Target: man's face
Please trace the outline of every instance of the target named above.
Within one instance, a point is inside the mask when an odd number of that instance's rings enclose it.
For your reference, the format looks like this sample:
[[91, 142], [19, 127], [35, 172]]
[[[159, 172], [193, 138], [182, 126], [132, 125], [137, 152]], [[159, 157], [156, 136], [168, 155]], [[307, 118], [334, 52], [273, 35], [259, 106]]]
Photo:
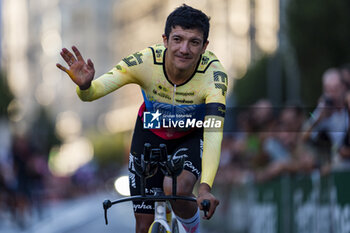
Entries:
[[323, 84], [323, 90], [325, 95], [333, 101], [337, 103], [342, 101], [345, 90], [345, 88], [340, 79], [342, 78], [338, 77], [336, 73], [330, 73], [332, 74], [328, 74], [328, 76], [326, 80]]
[[203, 44], [203, 34], [200, 30], [196, 29], [184, 29], [179, 26], [175, 26], [171, 31], [168, 38], [163, 34], [163, 39], [164, 45], [167, 49], [167, 58], [171, 60], [167, 61], [171, 63], [177, 69], [184, 71], [190, 69], [196, 65], [200, 57], [200, 55], [204, 53], [208, 44], [208, 41]]

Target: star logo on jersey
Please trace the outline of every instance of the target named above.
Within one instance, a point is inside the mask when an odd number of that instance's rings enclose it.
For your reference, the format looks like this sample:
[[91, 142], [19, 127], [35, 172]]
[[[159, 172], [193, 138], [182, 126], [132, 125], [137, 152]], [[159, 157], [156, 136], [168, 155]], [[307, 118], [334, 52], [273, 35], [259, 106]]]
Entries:
[[144, 122], [143, 127], [144, 125], [144, 129], [159, 129], [161, 125], [161, 122], [159, 116], [160, 118], [161, 114], [158, 109], [155, 113], [149, 112], [144, 112]]

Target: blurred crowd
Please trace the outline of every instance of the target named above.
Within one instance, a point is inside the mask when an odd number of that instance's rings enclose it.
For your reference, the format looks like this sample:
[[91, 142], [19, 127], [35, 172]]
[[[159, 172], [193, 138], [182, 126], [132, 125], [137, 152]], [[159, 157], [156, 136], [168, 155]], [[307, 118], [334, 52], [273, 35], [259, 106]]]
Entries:
[[[8, 141], [8, 146], [1, 145], [0, 156], [0, 222], [5, 218], [15, 223], [22, 228], [27, 227], [33, 217], [42, 218], [43, 213], [45, 206], [49, 203], [53, 203], [68, 198], [75, 197], [82, 194], [87, 194], [96, 188], [97, 182], [93, 183], [96, 179], [94, 171], [91, 167], [91, 163], [82, 167], [71, 176], [65, 177], [61, 177], [53, 175], [49, 168], [49, 152], [43, 150], [39, 143], [34, 140], [33, 134], [13, 134]], [[1, 139], [7, 138], [2, 135]]]
[[262, 182], [270, 180], [284, 174], [307, 173], [317, 170], [322, 174], [327, 174], [333, 170], [350, 169], [350, 117], [350, 64], [337, 68], [330, 68], [323, 73], [322, 80], [322, 94], [315, 109], [309, 109], [297, 104], [287, 104], [283, 107], [275, 107], [268, 99], [262, 99], [245, 109], [237, 109], [236, 125], [238, 129], [233, 132], [226, 132], [223, 139], [221, 160], [216, 182], [226, 184], [243, 184], [249, 181]]
[[44, 188], [44, 179], [48, 177], [48, 169], [46, 159], [39, 151], [34, 149], [27, 138], [24, 136], [17, 136], [12, 138], [10, 147], [6, 150], [2, 150], [0, 165], [0, 212], [2, 215], [6, 214], [10, 214], [13, 219], [21, 225], [24, 224], [24, 216], [33, 206], [40, 214], [41, 208], [42, 193]]

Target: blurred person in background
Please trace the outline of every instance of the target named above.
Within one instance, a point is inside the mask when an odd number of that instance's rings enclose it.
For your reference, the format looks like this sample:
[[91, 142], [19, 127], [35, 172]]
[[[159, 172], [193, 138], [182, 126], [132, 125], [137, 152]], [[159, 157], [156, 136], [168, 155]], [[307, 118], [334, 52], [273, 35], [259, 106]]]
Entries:
[[49, 173], [45, 156], [36, 149], [28, 136], [24, 134], [25, 135], [14, 135], [12, 141], [11, 155], [13, 160], [12, 165], [12, 169], [9, 173], [13, 172], [14, 176], [7, 184], [7, 190], [10, 197], [8, 198], [10, 207], [13, 213], [16, 222], [22, 227], [26, 227], [28, 222], [33, 216], [33, 214], [38, 214], [39, 217], [42, 217], [42, 206], [45, 196], [44, 177], [48, 177]]
[[[202, 12], [184, 4], [176, 9], [168, 16], [163, 37], [163, 45], [155, 45], [125, 58], [109, 72], [92, 81], [95, 73], [94, 65], [89, 58], [86, 63], [78, 49], [73, 45], [74, 54], [65, 48], [61, 50], [61, 55], [70, 68], [66, 68], [57, 63], [58, 68], [67, 73], [72, 80], [77, 86], [77, 92], [82, 101], [93, 101], [129, 83], [136, 83], [141, 87], [144, 101], [140, 109], [133, 136], [129, 161], [130, 195], [140, 195], [140, 180], [136, 173], [137, 161], [142, 153], [145, 142], [151, 143], [153, 147], [157, 147], [161, 143], [166, 144], [170, 154], [181, 152], [176, 156], [185, 156], [185, 162], [184, 169], [177, 179], [177, 195], [191, 196], [197, 179], [201, 177], [196, 204], [191, 202], [182, 201], [172, 202], [173, 210], [184, 227], [189, 232], [195, 233], [199, 232], [199, 212], [198, 207], [202, 210], [202, 200], [210, 200], [210, 208], [206, 219], [210, 219], [214, 212], [219, 202], [211, 192], [211, 190], [219, 163], [222, 137], [222, 130], [225, 111], [225, 100], [227, 88], [227, 76], [220, 62], [212, 52], [207, 51], [209, 27], [209, 17]], [[176, 128], [146, 129], [142, 126], [145, 120], [143, 116], [143, 112], [155, 112], [154, 119], [158, 118], [161, 114], [172, 115], [176, 110], [176, 114], [184, 113], [192, 119], [214, 119], [222, 125], [214, 131], [206, 128], [196, 128], [186, 131]], [[134, 201], [134, 208], [137, 233], [146, 233], [154, 218], [154, 202], [141, 202]], [[157, 190], [162, 189], [167, 194], [172, 194], [171, 178], [165, 177], [160, 171], [155, 175], [147, 180], [146, 194], [152, 194]]]
[[269, 100], [265, 99], [260, 99], [252, 105], [246, 110], [241, 112], [238, 117], [238, 124], [240, 128], [238, 133], [233, 137], [232, 144], [233, 142], [232, 148], [234, 155], [234, 162], [240, 167], [246, 169], [257, 169], [264, 166], [268, 161], [266, 154], [263, 150], [264, 141], [268, 138], [271, 133], [276, 121], [273, 110], [272, 104]]
[[347, 90], [350, 90], [350, 63], [346, 63], [348, 64], [345, 64], [341, 66], [340, 65], [340, 69], [339, 67], [342, 76], [342, 80], [343, 80], [346, 86]]
[[249, 156], [251, 161], [250, 163], [253, 169], [258, 169], [265, 166], [268, 162], [268, 158], [267, 155], [263, 149], [263, 145], [265, 141], [271, 134], [273, 128], [276, 122], [273, 109], [273, 105], [269, 100], [265, 99], [259, 100], [250, 107], [249, 116], [249, 124], [252, 132], [249, 134], [247, 134], [246, 143], [246, 153], [254, 152]]
[[45, 153], [43, 153], [36, 149], [35, 148], [27, 163], [28, 170], [27, 172], [29, 181], [30, 189], [30, 198], [32, 207], [32, 211], [36, 211], [39, 217], [41, 218], [43, 213], [43, 206], [44, 202], [47, 197], [45, 182], [51, 175], [48, 168], [48, 164]]
[[222, 159], [218, 176], [218, 183], [235, 184], [242, 184], [252, 179], [254, 171], [262, 169], [268, 164], [270, 159], [263, 147], [265, 142], [273, 132], [274, 125], [277, 123], [274, 114], [272, 104], [268, 99], [261, 99], [256, 102], [247, 109], [239, 113], [237, 118], [238, 132], [224, 138], [222, 148]]
[[0, 120], [0, 218], [10, 212], [11, 217], [15, 219], [15, 213], [16, 213], [15, 209], [16, 205], [15, 193], [16, 187], [16, 178], [14, 169], [13, 165], [13, 161], [11, 149], [11, 136], [8, 130]]
[[[350, 122], [348, 122], [347, 128], [345, 137], [344, 138], [340, 145], [339, 150], [339, 155], [338, 160], [335, 167], [340, 169], [344, 168], [345, 169], [350, 169]], [[348, 121], [350, 120], [350, 91], [347, 91], [345, 95], [345, 110], [347, 111], [348, 117]]]
[[219, 185], [219, 191], [217, 192], [221, 194], [221, 201], [223, 204], [220, 209], [222, 213], [227, 213], [229, 206], [231, 194], [232, 185], [236, 183], [235, 178], [239, 177], [241, 173], [241, 170], [239, 166], [236, 166], [235, 159], [235, 155], [233, 152], [235, 139], [232, 135], [228, 134], [224, 134], [222, 142], [222, 147], [221, 151], [220, 162], [218, 172], [215, 181], [215, 183]]
[[310, 140], [314, 142], [323, 139], [329, 140], [330, 146], [330, 150], [331, 158], [329, 158], [330, 162], [338, 157], [337, 152], [344, 139], [348, 126], [348, 114], [344, 102], [344, 97], [346, 90], [346, 86], [343, 80], [339, 69], [331, 68], [324, 72], [322, 79], [323, 85], [323, 93], [316, 108], [307, 122], [305, 123], [303, 136], [303, 140], [306, 141]]
[[[13, 187], [14, 183], [5, 178], [8, 177], [7, 171], [12, 173], [11, 171], [5, 168], [0, 164], [0, 215], [0, 220], [2, 216], [2, 215], [6, 216], [8, 212], [12, 218], [16, 221], [16, 205], [15, 192], [15, 188]], [[11, 178], [11, 180], [15, 180], [13, 179]]]
[[25, 135], [15, 135], [13, 139], [12, 149], [13, 163], [13, 169], [15, 173], [16, 180], [15, 191], [15, 200], [16, 220], [23, 228], [25, 223], [27, 215], [31, 210], [31, 177], [29, 169], [30, 158], [33, 152], [28, 139]]
[[313, 152], [305, 144], [300, 138], [302, 126], [304, 121], [304, 114], [300, 106], [290, 106], [283, 108], [279, 115], [278, 121], [275, 128], [268, 138], [264, 142], [263, 148], [269, 159], [268, 165], [255, 173], [257, 181], [266, 181], [278, 176], [286, 172], [309, 172], [313, 169], [315, 164]]

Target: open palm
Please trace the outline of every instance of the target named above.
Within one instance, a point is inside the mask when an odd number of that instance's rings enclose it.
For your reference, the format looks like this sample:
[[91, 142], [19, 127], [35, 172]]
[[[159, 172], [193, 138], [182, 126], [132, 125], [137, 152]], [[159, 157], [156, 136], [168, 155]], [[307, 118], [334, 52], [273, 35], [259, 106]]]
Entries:
[[82, 89], [86, 89], [91, 85], [91, 81], [93, 80], [95, 72], [94, 66], [91, 60], [89, 59], [87, 60], [87, 64], [84, 60], [78, 49], [74, 46], [73, 45], [72, 49], [75, 55], [65, 48], [64, 47], [60, 53], [60, 54], [64, 60], [65, 60], [69, 67], [70, 68], [67, 68], [58, 63], [56, 65], [58, 68], [67, 73], [74, 83], [80, 87]]

